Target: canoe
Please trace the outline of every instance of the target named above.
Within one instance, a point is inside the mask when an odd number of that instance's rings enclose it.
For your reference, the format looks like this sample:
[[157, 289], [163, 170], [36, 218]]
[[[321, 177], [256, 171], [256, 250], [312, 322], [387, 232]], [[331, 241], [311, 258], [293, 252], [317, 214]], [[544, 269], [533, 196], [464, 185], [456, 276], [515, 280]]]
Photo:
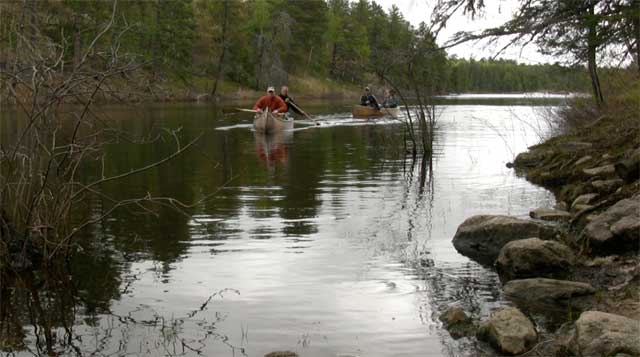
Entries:
[[266, 133], [271, 133], [280, 131], [285, 130], [293, 130], [293, 120], [284, 116], [283, 114], [274, 114], [270, 112], [264, 112], [256, 115], [254, 121], [254, 128], [257, 132]]
[[352, 110], [353, 118], [378, 118], [382, 117], [387, 116], [395, 118], [400, 115], [400, 107], [392, 108], [381, 108], [378, 110], [372, 107], [367, 106], [355, 105]]

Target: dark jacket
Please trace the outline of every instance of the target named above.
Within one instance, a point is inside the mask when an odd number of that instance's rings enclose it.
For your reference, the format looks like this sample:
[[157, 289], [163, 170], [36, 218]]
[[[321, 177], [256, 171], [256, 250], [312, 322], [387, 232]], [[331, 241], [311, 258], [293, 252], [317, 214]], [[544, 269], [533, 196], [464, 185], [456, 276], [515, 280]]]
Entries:
[[373, 95], [369, 94], [370, 95], [363, 95], [361, 98], [361, 100], [360, 105], [365, 106], [369, 106], [379, 109], [380, 107], [376, 99]]
[[301, 115], [305, 115], [299, 110], [298, 110], [292, 98], [288, 96], [283, 94], [279, 94], [279, 96], [286, 104], [288, 109], [287, 112], [289, 109], [295, 113]]

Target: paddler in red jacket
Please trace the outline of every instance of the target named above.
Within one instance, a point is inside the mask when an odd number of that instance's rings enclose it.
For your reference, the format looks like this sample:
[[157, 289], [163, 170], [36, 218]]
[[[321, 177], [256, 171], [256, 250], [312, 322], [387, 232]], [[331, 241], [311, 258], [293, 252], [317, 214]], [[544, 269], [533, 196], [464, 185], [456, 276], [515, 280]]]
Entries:
[[275, 95], [274, 87], [270, 86], [267, 90], [267, 95], [263, 96], [257, 101], [253, 108], [256, 112], [260, 113], [268, 108], [272, 113], [283, 113], [287, 111], [287, 106], [283, 100], [279, 96]]

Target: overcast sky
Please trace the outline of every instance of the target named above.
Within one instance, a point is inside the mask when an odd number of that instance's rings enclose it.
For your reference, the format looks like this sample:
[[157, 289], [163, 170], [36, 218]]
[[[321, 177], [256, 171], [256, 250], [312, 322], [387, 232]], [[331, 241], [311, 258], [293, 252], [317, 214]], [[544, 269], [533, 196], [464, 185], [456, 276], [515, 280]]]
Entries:
[[[456, 32], [464, 30], [469, 31], [478, 30], [499, 25], [510, 19], [512, 14], [517, 8], [519, 1], [515, 0], [487, 0], [484, 14], [480, 17], [473, 20], [461, 12], [449, 21], [447, 28], [442, 31], [438, 39], [439, 44], [442, 44]], [[394, 3], [400, 10], [406, 19], [416, 26], [423, 21], [428, 24], [430, 19], [431, 10], [437, 0], [374, 0], [388, 11]], [[479, 59], [483, 57], [492, 57], [502, 46], [496, 46], [486, 47], [486, 43], [466, 43], [447, 50], [448, 54], [454, 54], [459, 57]], [[512, 48], [504, 52], [500, 57], [516, 60], [523, 63], [535, 63], [556, 62], [553, 58], [544, 56], [538, 52], [535, 45], [529, 45], [523, 50], [519, 47]]]

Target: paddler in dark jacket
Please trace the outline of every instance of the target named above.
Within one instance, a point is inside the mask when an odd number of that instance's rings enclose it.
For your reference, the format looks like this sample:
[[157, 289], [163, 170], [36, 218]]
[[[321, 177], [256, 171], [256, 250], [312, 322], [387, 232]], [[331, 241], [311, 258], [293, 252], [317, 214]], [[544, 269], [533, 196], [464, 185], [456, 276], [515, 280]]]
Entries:
[[365, 94], [361, 97], [361, 101], [360, 105], [363, 106], [369, 106], [374, 108], [378, 110], [380, 109], [380, 107], [376, 99], [370, 92], [370, 91], [369, 87], [365, 87]]
[[275, 95], [275, 91], [274, 87], [270, 86], [267, 90], [267, 94], [259, 99], [254, 106], [253, 110], [259, 113], [267, 109], [268, 109], [273, 113], [283, 113], [287, 111], [287, 106], [284, 102], [280, 97]]
[[288, 87], [286, 86], [282, 86], [281, 89], [279, 96], [287, 105], [288, 109], [289, 109], [295, 113], [300, 115], [304, 115], [304, 113], [299, 110], [295, 104], [295, 103], [292, 98], [288, 96]]

